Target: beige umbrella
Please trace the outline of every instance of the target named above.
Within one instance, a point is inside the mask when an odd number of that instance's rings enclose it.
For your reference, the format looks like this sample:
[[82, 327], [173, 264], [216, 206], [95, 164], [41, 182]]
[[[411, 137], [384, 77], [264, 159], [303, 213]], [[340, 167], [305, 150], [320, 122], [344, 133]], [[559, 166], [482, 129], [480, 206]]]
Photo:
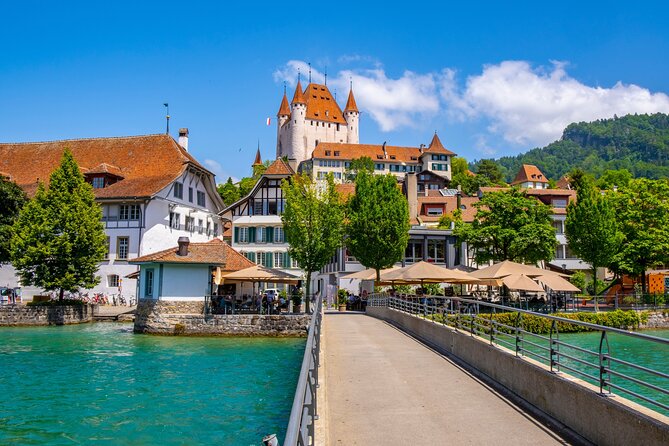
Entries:
[[481, 283], [478, 279], [473, 277], [468, 273], [462, 271], [441, 267], [431, 263], [421, 261], [402, 268], [397, 269], [381, 274], [381, 281], [388, 283], [400, 283], [404, 284], [415, 283], [441, 283], [445, 282], [452, 283]]
[[258, 265], [254, 266], [226, 274], [221, 277], [225, 280], [245, 282], [262, 282], [281, 283], [296, 284], [301, 278], [276, 269], [269, 268]]
[[[372, 268], [369, 268], [364, 270], [348, 274], [341, 276], [342, 279], [350, 279], [371, 280], [376, 280], [376, 270]], [[400, 268], [394, 266], [394, 267], [383, 269], [379, 272], [382, 274], [395, 270]]]
[[543, 292], [544, 290], [539, 284], [527, 276], [523, 274], [513, 274], [502, 278], [503, 283], [511, 290], [525, 291], [536, 292]]
[[535, 278], [547, 286], [554, 291], [573, 292], [581, 292], [581, 290], [577, 287], [568, 281], [558, 276], [548, 275], [543, 276], [539, 276]]
[[488, 267], [472, 272], [471, 275], [479, 279], [502, 278], [506, 276], [522, 274], [528, 277], [547, 276], [565, 276], [565, 275], [546, 270], [529, 265], [514, 262], [506, 260], [492, 265]]

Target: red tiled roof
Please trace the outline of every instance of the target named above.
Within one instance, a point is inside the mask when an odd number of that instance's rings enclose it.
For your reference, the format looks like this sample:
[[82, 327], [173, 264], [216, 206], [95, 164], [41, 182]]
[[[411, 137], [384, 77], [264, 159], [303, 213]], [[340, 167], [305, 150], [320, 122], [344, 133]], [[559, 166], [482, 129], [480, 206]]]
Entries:
[[287, 98], [285, 91], [281, 102], [279, 112], [278, 110], [277, 116], [290, 116], [291, 113], [289, 105]]
[[525, 182], [533, 182], [548, 183], [548, 181], [540, 170], [536, 166], [527, 164], [523, 164], [521, 167], [514, 180], [511, 184], [514, 185], [519, 184]]
[[345, 109], [345, 111], [353, 111], [357, 112], [359, 111], [353, 94], [352, 88], [350, 89]]
[[295, 173], [293, 170], [283, 159], [279, 158], [272, 163], [266, 170], [263, 175], [292, 175]]
[[205, 243], [190, 243], [188, 249], [188, 255], [184, 256], [178, 256], [178, 246], [161, 251], [136, 258], [129, 261], [129, 263], [172, 263], [195, 264], [207, 264], [221, 266], [224, 271], [236, 271], [256, 265], [220, 239], [217, 238]]
[[455, 153], [448, 150], [444, 147], [439, 138], [437, 134], [435, 133], [431, 142], [425, 152], [451, 155], [455, 155]]
[[570, 189], [570, 184], [569, 179], [567, 175], [563, 175], [557, 182], [556, 184], [556, 188], [561, 189]]
[[97, 198], [151, 197], [180, 176], [189, 163], [206, 172], [210, 172], [202, 166], [169, 135], [159, 134], [139, 136], [79, 139], [29, 143], [0, 143], [0, 170], [9, 173], [14, 181], [31, 196], [37, 190], [37, 181], [48, 183], [51, 174], [59, 165], [65, 149], [69, 148], [83, 172], [104, 169], [103, 165], [107, 165], [106, 169], [123, 179], [107, 187], [93, 190]]
[[113, 166], [106, 163], [102, 163], [97, 166], [90, 169], [86, 169], [84, 173], [87, 174], [110, 174], [119, 177], [123, 177], [122, 172], [121, 174], [121, 169], [116, 166]]
[[348, 200], [349, 197], [355, 194], [355, 184], [353, 183], [343, 183], [339, 184], [336, 184], [335, 187], [337, 191], [340, 195], [340, 198], [344, 201]]
[[306, 102], [306, 119], [311, 120], [315, 120], [342, 124], [346, 124], [341, 110], [331, 94], [327, 86], [318, 84], [310, 83], [307, 88], [304, 94]]
[[299, 103], [304, 104], [306, 104], [300, 80], [299, 79], [296, 88], [291, 104]]
[[[322, 142], [313, 150], [312, 158], [322, 158], [348, 160], [359, 158], [365, 156], [370, 158], [375, 162], [394, 162], [399, 163], [403, 162], [408, 163], [419, 164], [418, 160], [421, 154], [419, 148], [414, 147], [386, 146], [386, 151], [389, 158], [383, 158], [384, 154], [383, 145], [333, 143]], [[326, 149], [330, 154], [326, 155]], [[339, 155], [335, 156], [336, 151]]]
[[523, 191], [526, 195], [539, 196], [553, 195], [554, 196], [566, 196], [575, 198], [577, 194], [575, 190], [557, 189], [537, 189], [531, 188], [529, 189], [523, 189]]
[[[421, 221], [428, 222], [438, 222], [441, 216], [431, 216], [427, 215], [427, 207], [442, 207], [444, 215], [452, 213], [453, 211], [457, 209], [457, 196], [434, 196], [422, 197], [418, 196], [419, 217]], [[477, 210], [473, 205], [480, 200], [476, 197], [469, 197], [463, 196], [461, 199], [461, 205], [465, 207], [465, 209], [461, 209], [462, 213], [463, 222], [472, 222], [476, 214]]]

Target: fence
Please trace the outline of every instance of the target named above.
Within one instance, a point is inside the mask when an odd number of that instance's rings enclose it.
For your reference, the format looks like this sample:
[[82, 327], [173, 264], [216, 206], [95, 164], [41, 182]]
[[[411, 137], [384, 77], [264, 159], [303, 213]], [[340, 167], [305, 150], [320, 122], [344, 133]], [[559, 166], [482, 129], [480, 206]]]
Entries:
[[[427, 297], [419, 299], [406, 299], [374, 294], [367, 303], [372, 307], [386, 307], [421, 317], [489, 340], [490, 344], [508, 348], [521, 358], [530, 358], [548, 365], [553, 373], [562, 371], [597, 385], [601, 394], [623, 394], [665, 415], [669, 414], [669, 376], [666, 372], [666, 359], [669, 355], [669, 339], [661, 338], [566, 318], [542, 314], [520, 309], [458, 297]], [[662, 371], [650, 365], [641, 365], [636, 360], [613, 353], [609, 347], [610, 335], [620, 335], [640, 342], [634, 350], [642, 352], [652, 345], [660, 349], [658, 366]], [[598, 348], [594, 351], [560, 339], [560, 333], [579, 331], [573, 327], [598, 332]]]

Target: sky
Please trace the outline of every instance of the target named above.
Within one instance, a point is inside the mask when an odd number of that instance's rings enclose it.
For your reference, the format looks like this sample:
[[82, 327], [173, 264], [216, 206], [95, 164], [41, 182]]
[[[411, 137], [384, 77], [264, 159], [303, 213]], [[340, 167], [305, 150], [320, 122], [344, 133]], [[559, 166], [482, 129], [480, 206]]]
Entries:
[[291, 100], [299, 70], [305, 80], [310, 62], [313, 81], [322, 82], [327, 71], [329, 85], [343, 108], [351, 81], [360, 112], [360, 143], [416, 146], [429, 143], [435, 130], [446, 147], [469, 160], [517, 154], [559, 139], [566, 124], [634, 113], [669, 112], [669, 6], [663, 2], [398, 2], [245, 2], [195, 1], [35, 2], [3, 2], [0, 32], [0, 143], [165, 133], [165, 103], [170, 103], [170, 133], [176, 138], [181, 127], [190, 129], [189, 151], [222, 181], [249, 175], [258, 145], [264, 160], [276, 158], [276, 117], [285, 83]]

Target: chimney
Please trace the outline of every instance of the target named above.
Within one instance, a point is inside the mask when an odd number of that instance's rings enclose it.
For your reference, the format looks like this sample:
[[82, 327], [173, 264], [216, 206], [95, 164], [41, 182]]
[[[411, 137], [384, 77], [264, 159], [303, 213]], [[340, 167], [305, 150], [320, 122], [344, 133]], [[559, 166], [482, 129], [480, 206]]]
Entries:
[[382, 146], [382, 149], [384, 153], [384, 159], [387, 159], [388, 157], [387, 151], [386, 148], [386, 142], [385, 140]]
[[178, 248], [177, 255], [180, 256], [187, 256], [189, 252], [188, 250], [189, 244], [189, 238], [183, 236], [178, 238]]
[[417, 181], [417, 177], [415, 173], [407, 173], [406, 178], [406, 189], [407, 197], [409, 208], [410, 219], [418, 218]]
[[188, 137], [189, 133], [188, 128], [180, 128], [179, 133], [179, 137], [178, 142], [187, 152], [188, 150]]
[[425, 146], [424, 144], [420, 144], [419, 150], [421, 154], [424, 152], [424, 148]]

